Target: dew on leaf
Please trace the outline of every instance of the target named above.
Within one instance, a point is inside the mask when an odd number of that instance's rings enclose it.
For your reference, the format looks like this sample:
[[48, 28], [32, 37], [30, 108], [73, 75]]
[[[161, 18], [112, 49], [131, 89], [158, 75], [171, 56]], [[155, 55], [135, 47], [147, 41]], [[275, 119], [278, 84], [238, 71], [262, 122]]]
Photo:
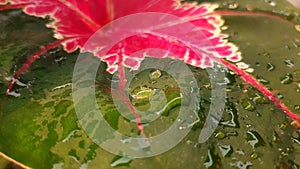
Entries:
[[265, 79], [266, 78], [260, 77], [262, 76], [257, 76], [257, 80], [262, 84], [270, 84], [270, 81]]
[[291, 122], [291, 125], [294, 129], [299, 130], [300, 128], [300, 123], [299, 122], [294, 120], [294, 121]]
[[67, 57], [62, 56], [64, 57], [59, 56], [54, 58], [56, 59], [54, 61], [57, 63], [59, 63], [67, 59]]
[[252, 163], [250, 162], [245, 162], [245, 163], [241, 161], [237, 161], [239, 162], [231, 163], [229, 164], [233, 167], [235, 167], [239, 169], [248, 169], [251, 165], [252, 167]]
[[160, 70], [157, 69], [155, 70], [150, 71], [149, 76], [150, 80], [153, 80], [151, 81], [156, 80], [160, 78], [162, 74]]
[[219, 124], [222, 125], [230, 127], [238, 128], [240, 127], [239, 125], [238, 118], [238, 114], [237, 110], [232, 102], [227, 102], [227, 106], [229, 107], [226, 107], [225, 112], [226, 112], [230, 115], [230, 119], [227, 121], [222, 120]]
[[228, 26], [223, 26], [222, 25], [221, 30], [227, 30], [228, 28]]
[[291, 138], [294, 143], [298, 144], [299, 147], [300, 145], [300, 132], [299, 134], [300, 131], [296, 131], [298, 132], [295, 132]]
[[226, 136], [228, 137], [233, 136], [237, 136], [238, 135], [237, 131], [234, 131], [230, 132], [226, 132]]
[[280, 93], [279, 93], [275, 96], [279, 99], [283, 99], [285, 97]]
[[268, 52], [264, 52], [263, 55], [265, 57], [270, 57], [272, 55]]
[[236, 64], [240, 69], [245, 69], [249, 68], [249, 65], [243, 62], [240, 62]]
[[281, 143], [281, 139], [278, 134], [278, 133], [274, 131], [272, 137], [272, 141], [276, 143]]
[[224, 139], [226, 136], [224, 132], [219, 131], [219, 133], [218, 131], [215, 135], [216, 138], [220, 139]]
[[220, 150], [223, 157], [230, 157], [233, 152], [233, 149], [231, 145], [226, 145], [218, 144], [218, 146]]
[[300, 110], [300, 105], [295, 105], [294, 108], [296, 111]]
[[267, 71], [273, 71], [275, 69], [275, 65], [274, 65], [271, 63], [267, 63], [267, 67], [266, 65]]
[[292, 73], [295, 75], [300, 75], [300, 69], [296, 70]]
[[268, 103], [268, 100], [263, 96], [257, 93], [256, 93], [254, 97], [251, 99], [257, 104], [263, 104]]
[[259, 157], [258, 153], [254, 152], [252, 154], [251, 152], [250, 158], [254, 160], [258, 158]]
[[245, 152], [242, 150], [241, 149], [237, 149], [235, 152], [240, 155], [245, 155]]
[[284, 76], [280, 77], [280, 82], [283, 84], [289, 84], [293, 82], [293, 75], [289, 73], [285, 74]]
[[291, 68], [294, 67], [294, 62], [291, 60], [286, 58], [284, 61], [284, 62], [287, 66]]
[[234, 2], [230, 2], [229, 4], [228, 2], [228, 8], [230, 9], [234, 9], [238, 8], [239, 4], [238, 6], [238, 3]]
[[254, 111], [256, 108], [254, 102], [248, 99], [243, 99], [241, 105], [242, 103], [242, 106], [245, 110], [250, 111]]
[[269, 5], [274, 7], [278, 4], [274, 1], [269, 1], [269, 3], [268, 1]]
[[111, 163], [112, 168], [113, 167], [120, 166], [129, 166], [129, 165], [134, 158], [133, 158], [129, 156], [116, 156]]
[[244, 70], [249, 73], [253, 73], [254, 71], [254, 69], [252, 68], [247, 68], [249, 69]]
[[220, 157], [216, 154], [215, 153], [215, 148], [210, 148], [209, 147], [208, 152], [206, 159], [204, 163], [204, 166], [207, 168], [220, 168]]
[[265, 142], [264, 141], [258, 132], [257, 132], [252, 129], [251, 129], [247, 131], [247, 137], [246, 139], [247, 141], [252, 147], [253, 148], [261, 146], [265, 146]]
[[300, 32], [300, 25], [295, 25], [295, 29]]

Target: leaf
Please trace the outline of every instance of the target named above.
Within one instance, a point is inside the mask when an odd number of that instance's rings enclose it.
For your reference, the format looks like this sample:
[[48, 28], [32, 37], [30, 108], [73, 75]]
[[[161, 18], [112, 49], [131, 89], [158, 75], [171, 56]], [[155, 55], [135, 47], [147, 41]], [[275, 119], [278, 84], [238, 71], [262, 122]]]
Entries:
[[[48, 66], [45, 61], [44, 65], [52, 71], [42, 71], [39, 75], [35, 73], [42, 69], [31, 70], [31, 72], [23, 75], [26, 80], [30, 80], [34, 77], [41, 78], [39, 83], [28, 89], [23, 89], [21, 98], [8, 98], [6, 102], [3, 101], [5, 107], [1, 114], [0, 126], [1, 130], [0, 149], [7, 154], [20, 161], [36, 168], [42, 167], [39, 164], [49, 164], [44, 168], [52, 168], [53, 166], [74, 167], [87, 166], [91, 168], [107, 168], [112, 160], [113, 156], [97, 147], [85, 136], [83, 131], [76, 131], [72, 136], [72, 131], [76, 130], [76, 120], [70, 111], [65, 114], [57, 114], [51, 107], [59, 107], [61, 101], [66, 100], [71, 100], [68, 90], [63, 88], [59, 90], [46, 93], [58, 84], [63, 84], [69, 80], [71, 71], [58, 69], [58, 65], [53, 66], [54, 60]], [[233, 92], [227, 97], [233, 99], [234, 105], [237, 105], [239, 125], [240, 129], [225, 128], [222, 126], [218, 129], [225, 133], [227, 139], [221, 140], [211, 139], [208, 144], [213, 144], [219, 141], [223, 145], [232, 145], [234, 151], [231, 155], [232, 158], [221, 157], [221, 162], [224, 167], [232, 167], [231, 163], [241, 164], [250, 161], [254, 167], [258, 167], [265, 168], [278, 166], [281, 160], [286, 163], [291, 160], [297, 162], [299, 147], [296, 142], [291, 143], [291, 136], [294, 132], [290, 126], [284, 131], [278, 128], [278, 125], [282, 123], [289, 123], [277, 108], [273, 113], [270, 109], [274, 106], [271, 104], [257, 105], [257, 112], [246, 112], [238, 103], [240, 97], [243, 96], [241, 87], [244, 83], [237, 78], [237, 82], [233, 82], [232, 88]], [[286, 99], [280, 101], [292, 105], [297, 102], [296, 97], [299, 95], [295, 92], [290, 93], [292, 88], [297, 87], [295, 84], [277, 85], [280, 81], [278, 76], [283, 68], [284, 57], [290, 56], [295, 59], [295, 68], [297, 68], [297, 47], [293, 48], [293, 42], [287, 44], [295, 50], [285, 50], [278, 52], [277, 48], [284, 48], [284, 44], [280, 43], [283, 37], [277, 34], [285, 29], [287, 35], [297, 38], [297, 34], [294, 34], [292, 27], [288, 28], [281, 22], [272, 22], [271, 27], [264, 28], [265, 23], [270, 23], [272, 19], [263, 19], [256, 17], [247, 19], [240, 17], [236, 18], [232, 17], [227, 20], [227, 24], [231, 27], [227, 34], [236, 35], [230, 38], [240, 46], [244, 55], [245, 62], [250, 64], [256, 70], [254, 74], [264, 74], [263, 77], [271, 81], [271, 88], [281, 90]], [[131, 167], [149, 166], [152, 168], [199, 168], [204, 162], [208, 147], [204, 144], [198, 147], [197, 140], [198, 132], [194, 131], [184, 141], [173, 150], [163, 155], [147, 159], [136, 159], [131, 162]], [[266, 142], [266, 146], [261, 146], [256, 149], [252, 149], [245, 139], [249, 126], [255, 129]], [[264, 61], [278, 62], [274, 71], [265, 73], [263, 65], [269, 63]], [[295, 148], [295, 152], [288, 152], [287, 157], [282, 158], [280, 154], [285, 152], [278, 151], [278, 149], [287, 150], [291, 146]], [[278, 143], [272, 140], [273, 132], [277, 132], [283, 143]], [[258, 152], [260, 159], [254, 160], [250, 158], [252, 151]], [[266, 46], [269, 47], [275, 45], [275, 48], [266, 48], [266, 52], [271, 52], [271, 57], [269, 57], [262, 52]], [[44, 95], [44, 98], [40, 96], [30, 101], [29, 96]], [[258, 92], [255, 89], [247, 88], [249, 92], [253, 93]], [[260, 29], [251, 29], [252, 25], [261, 26]], [[273, 40], [267, 39], [269, 34], [274, 34], [278, 36], [272, 36]], [[72, 62], [66, 62], [62, 67], [70, 66]], [[40, 131], [49, 130], [51, 131], [49, 135]], [[10, 65], [14, 65], [14, 60], [9, 58]], [[199, 81], [205, 80], [203, 76], [198, 76]], [[138, 40], [144, 40], [143, 37], [134, 37]], [[292, 71], [287, 66], [283, 71]], [[256, 60], [260, 62], [261, 66], [256, 66]], [[101, 98], [101, 103], [107, 103], [105, 99]], [[220, 155], [221, 153], [216, 147], [215, 152]], [[2, 89], [6, 88], [5, 83], [0, 87]], [[294, 140], [298, 140], [297, 135], [293, 136]], [[67, 129], [59, 127], [61, 125], [66, 126]], [[71, 123], [62, 119], [70, 119]], [[178, 49], [184, 44], [178, 44]], [[25, 93], [29, 90], [33, 90], [33, 92]], [[43, 147], [34, 147], [39, 144]], [[115, 117], [112, 123], [115, 125]], [[57, 75], [58, 71], [62, 75]], [[205, 98], [209, 101], [209, 96]], [[72, 110], [69, 106], [67, 110]], [[262, 117], [257, 117], [258, 113]], [[180, 160], [180, 164], [175, 162]], [[62, 142], [64, 139], [69, 141]], [[41, 59], [37, 65], [40, 65]], [[244, 152], [244, 155], [238, 154]], [[199, 73], [200, 69], [195, 72]], [[151, 39], [151, 35], [147, 36]], [[47, 92], [44, 93], [45, 88]]]

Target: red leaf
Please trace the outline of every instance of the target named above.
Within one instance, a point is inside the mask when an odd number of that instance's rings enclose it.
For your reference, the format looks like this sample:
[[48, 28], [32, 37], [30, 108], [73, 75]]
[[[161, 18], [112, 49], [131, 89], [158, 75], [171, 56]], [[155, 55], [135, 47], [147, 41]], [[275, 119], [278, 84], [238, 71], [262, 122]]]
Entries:
[[[88, 51], [93, 53], [103, 61], [108, 64], [108, 72], [112, 73], [119, 69], [120, 79], [124, 79], [124, 71], [121, 69], [125, 66], [134, 69], [138, 68], [145, 55], [158, 58], [169, 57], [167, 54], [172, 53], [172, 58], [182, 60], [186, 63], [194, 66], [204, 68], [213, 66], [214, 62], [221, 63], [235, 72], [243, 78], [248, 83], [254, 86], [278, 106], [293, 119], [299, 121], [298, 115], [294, 114], [289, 110], [267, 89], [259, 83], [256, 79], [234, 64], [227, 61], [237, 62], [241, 60], [241, 54], [237, 51], [237, 47], [226, 40], [227, 35], [221, 34], [220, 28], [223, 24], [223, 21], [218, 14], [231, 15], [246, 15], [251, 14], [261, 16], [266, 16], [283, 20], [278, 16], [261, 12], [222, 11], [214, 12], [216, 5], [208, 4], [198, 5], [194, 3], [186, 3], [180, 4], [180, 0], [84, 0], [0, 0], [0, 4], [8, 4], [4, 6], [0, 6], [0, 10], [4, 9], [23, 8], [23, 11], [27, 14], [39, 17], [49, 16], [53, 20], [48, 26], [54, 29], [56, 37], [58, 41], [48, 45], [29, 59], [15, 75], [10, 84], [9, 93], [16, 78], [24, 71], [25, 71], [36, 58], [48, 50], [62, 44], [64, 45], [66, 51], [71, 52], [79, 48], [83, 51]], [[95, 32], [109, 23], [127, 15], [140, 13], [145, 12], [158, 12], [165, 13], [177, 16], [183, 20], [195, 25], [198, 31], [184, 32], [185, 36], [193, 36], [199, 34], [204, 35], [198, 44], [201, 48], [196, 51], [186, 42], [175, 39], [158, 34], [148, 33], [144, 33], [127, 38], [116, 44], [107, 53], [103, 54], [102, 50], [106, 46], [101, 43], [85, 47], [86, 42]], [[155, 48], [165, 50], [165, 54], [159, 54], [146, 49], [143, 54], [130, 55], [148, 48]], [[135, 113], [128, 99], [126, 101], [137, 118], [138, 126], [142, 133], [142, 127], [138, 117]], [[120, 90], [124, 89], [125, 81], [120, 81]], [[286, 20], [287, 24], [291, 22]], [[105, 34], [108, 32], [101, 32]]]
[[[61, 39], [67, 37], [77, 38], [63, 43], [67, 52], [72, 52], [79, 48], [83, 50], [90, 51], [92, 50], [82, 48], [90, 36], [94, 34], [98, 29], [112, 21], [124, 16], [141, 12], [162, 12], [178, 16], [196, 25], [207, 37], [216, 48], [211, 48], [203, 51], [202, 61], [193, 57], [193, 52], [190, 52], [191, 58], [187, 59], [187, 63], [196, 66], [204, 68], [212, 65], [213, 61], [208, 58], [204, 58], [203, 56], [209, 57], [216, 49], [220, 56], [218, 57], [231, 59], [236, 54], [236, 59], [231, 61], [239, 61], [241, 58], [239, 53], [236, 53], [236, 48], [232, 44], [228, 44], [224, 39], [225, 35], [220, 34], [220, 27], [223, 23], [219, 15], [209, 15], [217, 6], [216, 5], [206, 4], [198, 5], [194, 3], [188, 3], [180, 4], [180, 2], [176, 0], [166, 0], [162, 1], [158, 0], [139, 1], [133, 0], [118, 0], [94, 1], [64, 0], [11, 0], [10, 3], [14, 5], [28, 4], [23, 9], [25, 13], [40, 17], [50, 16], [53, 20], [48, 26], [55, 30], [55, 37]], [[139, 44], [134, 50], [133, 47], [135, 44], [129, 43], [125, 46], [127, 54], [130, 51], [139, 50], [150, 46], [159, 47], [159, 44], [166, 46], [173, 43], [167, 40], [163, 40], [157, 37], [148, 35], [150, 37], [135, 37], [137, 44], [144, 40], [145, 44]], [[174, 51], [177, 56], [181, 56], [185, 54], [186, 48], [184, 44], [175, 44], [170, 48], [177, 51]], [[139, 59], [124, 59], [124, 65], [131, 68], [137, 68], [141, 60]], [[108, 62], [108, 70], [111, 74], [117, 69], [117, 60]], [[106, 61], [107, 56], [96, 55], [104, 61]], [[125, 42], [129, 42], [134, 39], [130, 39]]]

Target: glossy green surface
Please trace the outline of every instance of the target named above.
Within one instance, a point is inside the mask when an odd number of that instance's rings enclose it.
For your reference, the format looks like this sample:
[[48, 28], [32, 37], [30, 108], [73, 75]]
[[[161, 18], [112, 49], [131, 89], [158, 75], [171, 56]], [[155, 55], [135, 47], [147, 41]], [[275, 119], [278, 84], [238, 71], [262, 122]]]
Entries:
[[[44, 28], [47, 21], [27, 16], [18, 11], [0, 12], [0, 97], [0, 150], [20, 162], [34, 168], [87, 168], [94, 169], [103, 168], [107, 169], [116, 166], [121, 169], [153, 168], [176, 169], [187, 168], [191, 169], [202, 168], [279, 168], [290, 167], [299, 168], [300, 162], [300, 132], [292, 128], [290, 124], [291, 120], [279, 109], [266, 99], [254, 88], [245, 84], [242, 79], [227, 72], [228, 80], [226, 106], [222, 119], [217, 129], [207, 142], [198, 145], [198, 138], [210, 105], [211, 88], [206, 70], [191, 68], [198, 81], [201, 97], [201, 108], [199, 112], [200, 122], [194, 125], [193, 129], [186, 138], [170, 151], [154, 157], [142, 159], [131, 159], [111, 154], [102, 149], [88, 137], [77, 122], [77, 117], [72, 102], [70, 84], [60, 88], [55, 87], [72, 83], [72, 73], [78, 52], [67, 54], [60, 48], [53, 50], [42, 56], [30, 67], [29, 71], [21, 75], [21, 82], [32, 84], [27, 88], [15, 86], [13, 90], [18, 90], [22, 96], [17, 98], [4, 96], [9, 82], [4, 80], [23, 64], [27, 57], [34, 53], [39, 47], [53, 41], [51, 30]], [[300, 47], [300, 33], [293, 26], [282, 21], [266, 17], [252, 16], [225, 16], [225, 25], [229, 28], [223, 31], [229, 35], [229, 40], [238, 46], [243, 55], [243, 61], [251, 66], [254, 70], [253, 75], [257, 77], [261, 83], [269, 87], [293, 111], [300, 114]], [[110, 82], [111, 76], [101, 68], [96, 83], [97, 89], [96, 94], [99, 107], [105, 118], [113, 128], [126, 135], [136, 135], [138, 130], [135, 124], [122, 117], [113, 103], [110, 93]], [[236, 0], [237, 5], [224, 0], [214, 0], [222, 9], [237, 8], [232, 10], [262, 10], [285, 16], [300, 25], [300, 10], [281, 0], [276, 0], [276, 4], [258, 0]], [[147, 85], [149, 89], [159, 89], [165, 92], [168, 101], [179, 96], [177, 84], [168, 74], [162, 72], [160, 76], [155, 75], [155, 83], [152, 82], [148, 73], [140, 74], [140, 79], [148, 79], [134, 81], [130, 84], [133, 89], [139, 86]], [[160, 133], [167, 129], [175, 120], [179, 110], [179, 105], [185, 101], [178, 100], [170, 105], [164, 112], [162, 116], [145, 127], [146, 134], [155, 135]], [[137, 109], [149, 109], [148, 97], [153, 96], [153, 90], [149, 90], [146, 96], [146, 102], [137, 102]], [[119, 163], [120, 158], [124, 161]]]

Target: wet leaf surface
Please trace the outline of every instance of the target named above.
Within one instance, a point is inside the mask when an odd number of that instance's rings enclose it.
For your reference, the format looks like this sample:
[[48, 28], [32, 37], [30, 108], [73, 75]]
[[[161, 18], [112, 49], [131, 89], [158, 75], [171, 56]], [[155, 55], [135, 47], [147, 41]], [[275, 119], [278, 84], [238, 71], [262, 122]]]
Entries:
[[[51, 51], [44, 55], [33, 64], [29, 71], [22, 75], [20, 81], [30, 86], [28, 87], [14, 86], [21, 96], [17, 98], [4, 96], [9, 82], [5, 79], [25, 61], [27, 57], [41, 46], [53, 40], [51, 31], [44, 26], [48, 21], [27, 16], [18, 11], [0, 12], [0, 60], [0, 93], [1, 99], [0, 126], [0, 151], [31, 167], [38, 168], [113, 168], [117, 165], [119, 169], [134, 168], [163, 168], [167, 169], [184, 168], [287, 168], [299, 168], [300, 133], [290, 125], [291, 121], [286, 115], [269, 101], [264, 99], [258, 91], [252, 87], [245, 84], [240, 78], [233, 74], [227, 73], [228, 80], [226, 106], [221, 122], [211, 138], [206, 143], [198, 144], [198, 137], [209, 109], [211, 92], [210, 82], [206, 70], [191, 67], [198, 82], [201, 93], [201, 109], [199, 113], [200, 120], [186, 138], [175, 147], [166, 153], [154, 157], [143, 159], [132, 159], [121, 154], [117, 156], [107, 152], [91, 141], [77, 122], [77, 117], [72, 102], [70, 85], [60, 86], [71, 83], [74, 64], [78, 53], [67, 54], [60, 48]], [[291, 110], [300, 114], [300, 71], [300, 33], [291, 25], [286, 24], [279, 20], [255, 16], [225, 16], [225, 20], [228, 27], [224, 32], [230, 35], [229, 40], [239, 46], [243, 56], [243, 61], [248, 64], [254, 69], [253, 75], [259, 79], [261, 83], [272, 89]], [[137, 127], [121, 116], [113, 103], [110, 93], [110, 81], [112, 77], [102, 69], [98, 70], [100, 75], [96, 83], [99, 89], [96, 93], [99, 107], [105, 118], [113, 128], [127, 135], [136, 135], [138, 131]], [[300, 11], [284, 1], [249, 1], [241, 0], [233, 2], [215, 0], [223, 9], [242, 10], [248, 9], [270, 11], [286, 17], [299, 25], [300, 19], [296, 14]], [[167, 108], [161, 117], [151, 123], [144, 129], [150, 134], [159, 134], [171, 125], [178, 113], [181, 101], [173, 104]], [[177, 85], [171, 77], [163, 73], [154, 77], [155, 83], [150, 80], [142, 83], [136, 82], [131, 86], [142, 86], [146, 84], [154, 88], [160, 88], [165, 91], [169, 101], [178, 95]], [[149, 80], [149, 73], [141, 77]]]

